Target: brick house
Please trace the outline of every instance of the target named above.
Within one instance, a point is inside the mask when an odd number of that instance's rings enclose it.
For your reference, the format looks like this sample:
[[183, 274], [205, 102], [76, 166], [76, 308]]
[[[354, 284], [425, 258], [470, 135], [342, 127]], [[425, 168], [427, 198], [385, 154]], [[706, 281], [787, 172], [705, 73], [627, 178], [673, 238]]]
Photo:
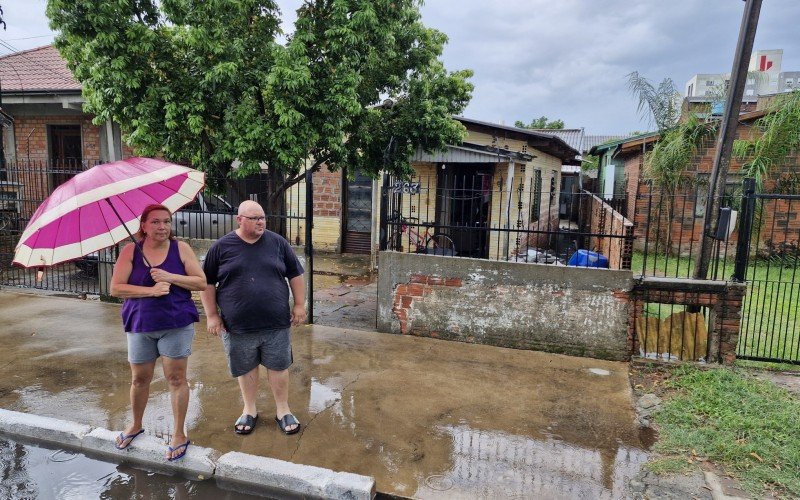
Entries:
[[[648, 213], [657, 209], [650, 205], [650, 194], [660, 196], [661, 191], [657, 186], [649, 187], [646, 183], [642, 172], [645, 154], [650, 151], [660, 137], [658, 133], [648, 133], [592, 148], [592, 153], [601, 157], [600, 168], [601, 188], [609, 187], [601, 193], [607, 196], [622, 196], [628, 200], [625, 216], [635, 224], [636, 245], [641, 245], [647, 229]], [[669, 222], [662, 221], [660, 231], [669, 230], [671, 245], [680, 255], [699, 250], [707, 201], [707, 192], [716, 149], [716, 137], [711, 137], [703, 141], [688, 168], [687, 175], [691, 182], [675, 194], [681, 205]], [[796, 191], [800, 173], [800, 158], [795, 151], [781, 167], [763, 182], [763, 192], [779, 192]], [[778, 206], [774, 213], [765, 214], [762, 223], [764, 227], [774, 226], [788, 230], [785, 234], [800, 231], [797, 207]], [[740, 113], [736, 133], [736, 139], [751, 139], [757, 132], [755, 122], [767, 113], [763, 108], [770, 99], [759, 98], [759, 110]], [[743, 161], [733, 156], [730, 161], [726, 192], [734, 196], [739, 196], [743, 178], [741, 171]], [[732, 243], [736, 241], [735, 231], [728, 242]], [[782, 243], [774, 240], [774, 244]]]
[[[0, 57], [0, 82], [3, 110], [14, 122], [3, 129], [3, 151], [9, 172], [2, 181], [2, 196], [26, 200], [37, 200], [45, 198], [53, 188], [76, 173], [96, 163], [118, 160], [132, 156], [132, 151], [122, 143], [119, 125], [109, 122], [99, 126], [92, 123], [93, 115], [84, 112], [80, 83], [75, 80], [58, 52], [52, 44]], [[24, 218], [36, 207], [29, 203], [21, 203]], [[34, 173], [38, 169], [42, 174]]]

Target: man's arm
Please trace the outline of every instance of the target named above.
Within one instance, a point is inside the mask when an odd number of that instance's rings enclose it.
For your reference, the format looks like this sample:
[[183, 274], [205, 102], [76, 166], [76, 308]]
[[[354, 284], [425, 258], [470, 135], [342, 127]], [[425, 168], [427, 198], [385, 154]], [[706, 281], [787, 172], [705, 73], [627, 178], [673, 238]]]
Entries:
[[208, 284], [205, 289], [200, 294], [201, 301], [206, 315], [207, 331], [211, 334], [218, 336], [224, 331], [224, 326], [220, 315], [219, 315], [216, 298], [216, 288], [214, 284]]
[[292, 325], [295, 326], [306, 323], [307, 315], [305, 307], [305, 285], [303, 275], [299, 275], [289, 280], [289, 285], [292, 292], [294, 303], [294, 305], [292, 309], [291, 320]]

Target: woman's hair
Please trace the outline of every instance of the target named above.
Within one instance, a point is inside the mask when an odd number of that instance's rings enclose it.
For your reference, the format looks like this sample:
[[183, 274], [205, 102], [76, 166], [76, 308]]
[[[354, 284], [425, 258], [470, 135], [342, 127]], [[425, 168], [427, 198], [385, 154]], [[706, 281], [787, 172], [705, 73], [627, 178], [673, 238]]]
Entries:
[[[146, 207], [143, 211], [140, 220], [140, 227], [136, 234], [134, 235], [136, 240], [141, 241], [145, 239], [146, 235], [143, 228], [150, 214], [155, 211], [165, 211], [172, 216], [172, 212], [165, 206], [161, 204], [151, 204]], [[169, 239], [175, 239], [175, 236], [172, 231], [172, 228], [170, 228]]]

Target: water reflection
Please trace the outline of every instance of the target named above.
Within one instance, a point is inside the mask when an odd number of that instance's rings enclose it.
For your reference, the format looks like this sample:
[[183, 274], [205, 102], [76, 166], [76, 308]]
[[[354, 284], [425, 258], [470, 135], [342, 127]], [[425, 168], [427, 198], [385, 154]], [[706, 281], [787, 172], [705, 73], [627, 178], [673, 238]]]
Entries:
[[114, 499], [169, 499], [248, 500], [262, 497], [221, 489], [212, 481], [197, 482], [176, 476], [166, 476], [124, 465], [118, 465], [90, 458], [82, 454], [44, 448], [34, 445], [17, 443], [0, 437], [0, 499], [48, 499], [81, 500], [89, 498]]
[[625, 498], [625, 485], [641, 468], [648, 456], [644, 450], [622, 446], [608, 452], [583, 448], [554, 439], [536, 440], [528, 437], [475, 429], [462, 425], [458, 426], [443, 426], [439, 429], [453, 440], [452, 467], [443, 473], [422, 478], [415, 496], [425, 498], [595, 498]]

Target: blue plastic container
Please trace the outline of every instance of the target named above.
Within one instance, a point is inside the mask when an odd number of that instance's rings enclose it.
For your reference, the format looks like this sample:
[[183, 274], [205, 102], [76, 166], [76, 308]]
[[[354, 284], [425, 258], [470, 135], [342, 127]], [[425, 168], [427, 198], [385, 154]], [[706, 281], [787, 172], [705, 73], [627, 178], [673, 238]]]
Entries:
[[570, 258], [568, 262], [569, 266], [600, 268], [608, 268], [609, 266], [607, 257], [599, 253], [583, 249], [578, 249]]

